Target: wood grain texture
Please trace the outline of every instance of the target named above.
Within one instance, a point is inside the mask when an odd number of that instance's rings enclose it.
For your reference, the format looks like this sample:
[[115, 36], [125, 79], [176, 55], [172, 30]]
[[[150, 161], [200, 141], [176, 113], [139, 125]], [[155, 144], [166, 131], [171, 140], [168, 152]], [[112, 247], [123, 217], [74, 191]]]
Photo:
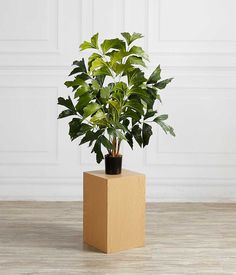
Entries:
[[83, 207], [84, 211], [83, 212], [83, 238], [84, 242], [93, 246], [103, 251], [107, 251], [107, 219], [108, 221], [107, 212], [107, 191], [106, 180], [100, 177], [96, 177], [93, 175], [84, 172], [83, 193], [83, 203], [84, 201]]
[[76, 202], [0, 202], [0, 275], [46, 275], [105, 274], [155, 274], [167, 275], [172, 274], [177, 275], [182, 274], [213, 275], [236, 275], [236, 204], [215, 204], [179, 203], [155, 203], [147, 204], [146, 219], [146, 247], [110, 254], [104, 254], [83, 244], [82, 235], [82, 203]]
[[116, 252], [133, 248], [144, 246], [145, 232], [145, 176], [142, 174], [123, 169], [122, 173], [119, 175], [107, 175], [102, 171], [96, 171], [84, 172], [84, 212], [83, 219], [84, 242], [101, 250], [107, 253]]

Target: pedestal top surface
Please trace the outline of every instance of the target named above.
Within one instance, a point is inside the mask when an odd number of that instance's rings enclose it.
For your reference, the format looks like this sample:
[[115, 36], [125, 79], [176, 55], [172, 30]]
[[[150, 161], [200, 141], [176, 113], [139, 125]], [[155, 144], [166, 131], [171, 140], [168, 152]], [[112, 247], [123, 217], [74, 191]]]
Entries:
[[144, 174], [133, 171], [128, 170], [124, 169], [122, 169], [122, 173], [117, 175], [113, 175], [105, 174], [105, 171], [103, 170], [87, 171], [83, 172], [85, 173], [99, 177], [106, 179], [121, 178], [131, 176], [144, 176]]

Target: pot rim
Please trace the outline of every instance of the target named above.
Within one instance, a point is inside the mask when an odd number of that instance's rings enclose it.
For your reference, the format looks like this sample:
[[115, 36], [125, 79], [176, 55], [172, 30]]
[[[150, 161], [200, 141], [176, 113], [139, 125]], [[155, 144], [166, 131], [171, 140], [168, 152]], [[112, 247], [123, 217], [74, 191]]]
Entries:
[[113, 156], [109, 154], [106, 154], [105, 157], [110, 158], [122, 158], [123, 155], [121, 154], [117, 156]]

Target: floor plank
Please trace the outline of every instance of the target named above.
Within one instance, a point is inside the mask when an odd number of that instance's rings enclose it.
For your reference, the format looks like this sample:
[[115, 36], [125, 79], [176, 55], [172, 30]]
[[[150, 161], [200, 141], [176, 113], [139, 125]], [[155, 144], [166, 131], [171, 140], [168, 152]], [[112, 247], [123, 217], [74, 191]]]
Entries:
[[31, 274], [69, 275], [76, 274], [195, 274], [219, 274], [236, 275], [236, 204], [198, 203], [151, 203], [147, 205], [146, 232], [146, 247], [107, 255], [82, 244], [82, 204], [78, 202], [0, 202], [0, 275]]

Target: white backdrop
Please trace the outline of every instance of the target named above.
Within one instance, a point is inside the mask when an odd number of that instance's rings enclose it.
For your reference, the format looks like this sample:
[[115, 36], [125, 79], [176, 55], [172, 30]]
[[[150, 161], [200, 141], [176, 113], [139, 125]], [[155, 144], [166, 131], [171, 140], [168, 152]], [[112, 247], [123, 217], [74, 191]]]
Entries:
[[68, 94], [63, 84], [70, 70], [70, 65], [74, 59], [79, 58], [79, 44], [98, 31], [102, 38], [117, 36], [121, 31], [140, 32], [146, 36], [141, 45], [149, 52], [151, 62], [150, 69], [161, 63], [163, 71], [163, 76], [174, 77], [174, 82], [162, 93], [164, 103], [161, 111], [170, 114], [169, 123], [174, 126], [177, 135], [175, 139], [157, 131], [147, 150], [136, 149], [132, 151], [123, 146], [124, 167], [145, 173], [147, 177], [147, 199], [153, 201], [229, 201], [236, 200], [236, 134], [235, 120], [236, 114], [236, 19], [235, 15], [236, 5], [235, 0], [63, 0], [1, 0], [0, 6], [0, 199], [21, 199], [76, 200], [82, 198], [82, 171], [103, 168], [103, 162], [99, 167], [95, 163], [95, 157], [86, 148], [80, 149], [77, 142], [71, 143], [67, 134], [68, 130], [66, 120], [56, 121], [59, 109], [56, 103], [57, 96]]

